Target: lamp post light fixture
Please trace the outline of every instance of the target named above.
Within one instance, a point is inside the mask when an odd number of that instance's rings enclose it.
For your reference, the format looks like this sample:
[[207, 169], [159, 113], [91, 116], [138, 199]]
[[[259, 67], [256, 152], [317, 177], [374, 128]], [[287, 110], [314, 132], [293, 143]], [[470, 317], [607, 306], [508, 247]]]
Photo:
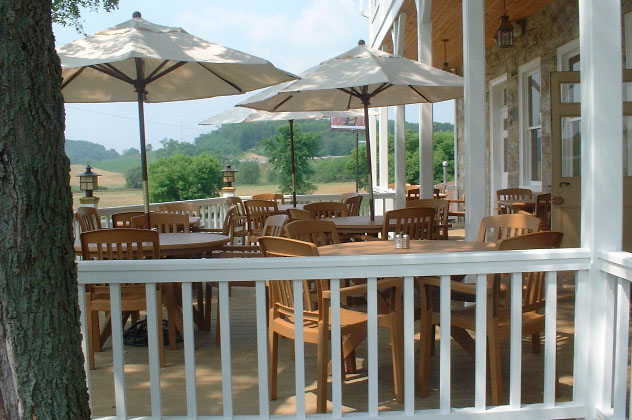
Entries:
[[223, 197], [230, 197], [234, 196], [235, 188], [231, 185], [235, 180], [235, 173], [239, 171], [232, 169], [230, 164], [227, 164], [225, 168], [221, 171], [223, 175], [223, 181], [225, 185], [221, 190]]
[[102, 175], [92, 172], [92, 167], [88, 164], [85, 171], [77, 176], [80, 178], [80, 190], [85, 192], [85, 197], [93, 197], [93, 191], [98, 189], [98, 177]]
[[506, 12], [506, 2], [507, 1], [503, 0], [503, 14], [501, 17], [501, 22], [499, 27], [497, 30], [495, 38], [497, 45], [501, 48], [509, 48], [513, 47], [514, 28]]

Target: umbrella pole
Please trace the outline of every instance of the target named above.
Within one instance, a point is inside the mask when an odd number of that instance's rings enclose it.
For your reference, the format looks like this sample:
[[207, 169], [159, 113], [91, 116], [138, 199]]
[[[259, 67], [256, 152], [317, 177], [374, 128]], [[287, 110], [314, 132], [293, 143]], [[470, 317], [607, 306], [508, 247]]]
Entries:
[[291, 177], [292, 187], [293, 205], [295, 208], [297, 204], [296, 191], [296, 179], [295, 158], [294, 135], [294, 120], [289, 120], [290, 136], [290, 141], [291, 163]]
[[149, 205], [148, 184], [147, 162], [146, 149], [145, 135], [144, 112], [144, 102], [143, 98], [144, 86], [140, 89], [138, 89], [138, 103], [139, 121], [140, 141], [141, 163], [142, 181], [143, 193], [144, 209], [146, 220], [146, 224], [147, 228], [151, 228], [150, 221], [150, 212]]
[[365, 128], [366, 150], [367, 167], [368, 177], [368, 186], [370, 213], [370, 220], [374, 221], [375, 217], [375, 210], [373, 190], [373, 178], [372, 173], [371, 154], [369, 132], [369, 119], [368, 108], [369, 104], [368, 99], [363, 99], [364, 107]]
[[[356, 173], [355, 192], [358, 193], [359, 191], [359, 138], [359, 134], [357, 130], [356, 132], [356, 156], [355, 167]], [[365, 124], [366, 126], [366, 121]]]

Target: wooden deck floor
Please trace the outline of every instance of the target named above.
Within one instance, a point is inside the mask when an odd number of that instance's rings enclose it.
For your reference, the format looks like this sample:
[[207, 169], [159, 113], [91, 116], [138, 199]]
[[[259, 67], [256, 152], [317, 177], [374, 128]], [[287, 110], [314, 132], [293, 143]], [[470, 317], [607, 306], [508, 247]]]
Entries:
[[[230, 297], [233, 397], [234, 415], [258, 415], [258, 381], [254, 309], [255, 305], [254, 288], [234, 288]], [[214, 341], [214, 329], [210, 332], [195, 329], [195, 347], [198, 415], [219, 415], [223, 414], [220, 348]], [[558, 291], [559, 300], [558, 311], [557, 336], [558, 373], [560, 380], [558, 402], [571, 400], [573, 377], [573, 329], [574, 275], [560, 276]], [[150, 414], [149, 377], [147, 365], [147, 348], [125, 346], [127, 403], [129, 416]], [[183, 345], [179, 344], [178, 349], [171, 351], [165, 348], [168, 367], [161, 369], [162, 415], [186, 415]], [[94, 416], [115, 415], [111, 348], [108, 340], [102, 352], [96, 354], [96, 370], [91, 371], [91, 402]], [[452, 407], [474, 406], [474, 361], [452, 341]], [[278, 400], [271, 402], [271, 414], [295, 414], [294, 362], [290, 357], [290, 341], [281, 339]], [[523, 339], [522, 403], [542, 402], [544, 354], [531, 354], [529, 339]], [[345, 411], [367, 411], [368, 376], [365, 363], [367, 351], [365, 343], [358, 348], [358, 373], [350, 376], [343, 386], [343, 405]], [[404, 408], [393, 399], [392, 370], [388, 330], [380, 330], [378, 382], [380, 410], [397, 410]], [[306, 344], [305, 354], [306, 364], [306, 401], [308, 413], [314, 412], [316, 383], [315, 346]], [[416, 408], [439, 408], [439, 354], [432, 357], [431, 393], [427, 398], [416, 398]], [[503, 378], [505, 386], [505, 399], [508, 403], [509, 370], [508, 365], [509, 350], [506, 344], [503, 350]], [[331, 384], [328, 395], [331, 401]], [[488, 403], [490, 393], [488, 384]]]

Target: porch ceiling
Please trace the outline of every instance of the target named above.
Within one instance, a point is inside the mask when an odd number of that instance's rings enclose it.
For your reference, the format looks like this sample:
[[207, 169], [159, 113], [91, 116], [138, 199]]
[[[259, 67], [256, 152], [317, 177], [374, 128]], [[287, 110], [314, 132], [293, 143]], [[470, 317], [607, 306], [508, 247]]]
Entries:
[[[452, 68], [457, 68], [459, 73], [462, 73], [462, 0], [434, 0], [432, 10], [433, 36], [433, 65], [440, 69], [444, 61], [443, 43], [441, 39], [450, 39], [447, 43], [447, 60]], [[518, 20], [525, 19], [535, 14], [555, 0], [506, 0], [506, 6], [507, 14], [516, 28]], [[416, 26], [417, 12], [414, 0], [406, 0], [400, 11], [407, 14], [406, 28], [405, 57], [417, 60], [417, 33]], [[500, 18], [503, 13], [503, 0], [485, 0], [485, 42], [486, 48], [494, 43], [493, 38], [500, 22]], [[382, 45], [383, 49], [389, 52], [393, 51], [392, 37], [386, 36]]]

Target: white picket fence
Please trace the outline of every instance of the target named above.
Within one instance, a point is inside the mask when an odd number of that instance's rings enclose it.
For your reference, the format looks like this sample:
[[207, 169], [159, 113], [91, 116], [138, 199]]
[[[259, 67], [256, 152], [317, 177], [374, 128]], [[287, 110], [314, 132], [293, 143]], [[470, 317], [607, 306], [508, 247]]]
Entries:
[[[572, 402], [555, 402], [556, 351], [557, 272], [576, 272], [575, 308], [588, 308], [590, 304], [591, 253], [584, 249], [518, 251], [337, 257], [173, 260], [143, 261], [90, 261], [78, 263], [80, 308], [85, 309], [85, 288], [87, 284], [110, 283], [112, 300], [112, 343], [116, 414], [117, 419], [127, 419], [127, 400], [133, 396], [126, 394], [120, 304], [120, 284], [133, 282], [147, 284], [151, 411], [135, 419], [163, 418], [162, 407], [155, 298], [156, 284], [181, 281], [183, 302], [191, 302], [193, 282], [219, 282], [219, 301], [229, 303], [220, 305], [223, 417], [197, 416], [193, 315], [191, 305], [183, 305], [184, 327], [184, 352], [186, 383], [186, 411], [169, 419], [306, 418], [303, 329], [297, 329], [295, 343], [296, 415], [271, 417], [267, 381], [266, 281], [294, 280], [294, 294], [301, 296], [302, 280], [331, 278], [332, 411], [312, 418], [342, 418], [342, 384], [340, 362], [340, 311], [339, 278], [368, 278], [367, 304], [368, 322], [368, 411], [345, 413], [343, 417], [364, 418], [387, 417], [470, 419], [551, 419], [588, 417], [595, 412], [588, 407], [589, 320], [587, 310], [576, 310], [574, 324], [574, 377]], [[450, 356], [450, 339], [440, 341], [440, 405], [438, 410], [415, 410], [414, 283], [414, 276], [440, 276], [441, 331], [450, 331], [450, 275], [469, 274], [476, 278], [476, 330], [484, 337], [486, 329], [487, 273], [512, 273], [512, 284], [521, 284], [521, 272], [546, 271], [546, 319], [544, 354], [543, 399], [540, 403], [526, 405], [521, 403], [521, 287], [511, 287], [512, 313], [510, 351], [509, 405], [495, 407], [486, 407], [486, 340], [476, 340], [474, 407], [454, 409], [451, 403]], [[378, 358], [376, 282], [378, 278], [395, 276], [404, 278], [404, 411], [378, 411], [377, 362]], [[259, 392], [259, 413], [253, 416], [236, 416], [233, 411], [229, 298], [229, 284], [241, 281], [256, 281], [256, 325]], [[629, 255], [622, 254], [605, 254], [600, 261], [601, 269], [617, 277], [614, 281], [621, 291], [618, 296], [616, 334], [618, 341], [616, 367], [627, 365], [627, 318], [632, 265]], [[614, 406], [602, 408], [603, 415], [615, 419], [625, 418], [626, 369], [616, 368], [614, 376]], [[299, 299], [295, 309], [296, 323], [302, 324], [302, 305]], [[86, 328], [84, 315], [82, 327], [85, 337]]]

